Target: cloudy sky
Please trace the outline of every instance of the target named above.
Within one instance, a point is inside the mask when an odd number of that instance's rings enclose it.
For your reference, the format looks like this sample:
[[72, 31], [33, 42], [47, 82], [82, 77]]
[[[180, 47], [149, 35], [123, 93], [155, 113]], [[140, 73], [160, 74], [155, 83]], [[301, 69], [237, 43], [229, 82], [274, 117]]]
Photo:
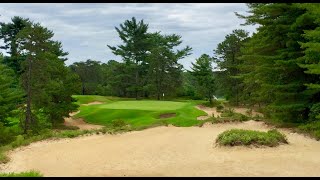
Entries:
[[192, 55], [179, 61], [188, 70], [192, 62], [203, 53], [213, 55], [213, 49], [222, 41], [227, 34], [231, 33], [233, 29], [240, 28], [247, 30], [251, 34], [255, 31], [256, 27], [250, 26], [239, 26], [245, 21], [236, 17], [234, 12], [245, 14], [248, 9], [246, 5], [241, 3], [212, 3], [208, 4], [202, 3], [195, 4], [171, 3], [136, 3], [92, 3], [88, 4], [80, 3], [75, 4], [59, 3], [52, 3], [48, 4], [42, 3], [20, 3], [16, 4], [4, 3], [0, 5], [0, 22], [9, 22], [12, 16], [21, 16], [40, 23], [54, 32], [54, 39], [62, 42], [64, 50], [69, 52], [69, 60], [65, 63], [69, 65], [77, 61], [83, 61], [90, 59], [106, 62], [111, 59], [120, 60], [121, 58], [112, 54], [107, 45], [115, 46], [121, 43], [117, 33], [114, 28], [115, 27], [134, 16], [138, 20], [142, 19], [149, 24], [149, 32], [160, 31], [164, 34], [169, 34], [173, 33], [181, 35], [183, 41], [181, 48], [187, 45], [193, 47]]

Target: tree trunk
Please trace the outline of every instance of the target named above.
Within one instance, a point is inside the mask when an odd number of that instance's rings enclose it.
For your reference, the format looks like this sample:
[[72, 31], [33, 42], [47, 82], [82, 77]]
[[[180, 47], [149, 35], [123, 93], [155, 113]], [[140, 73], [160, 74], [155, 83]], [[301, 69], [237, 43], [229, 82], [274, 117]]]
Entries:
[[83, 81], [82, 84], [82, 95], [85, 95], [85, 89]]
[[137, 101], [138, 99], [138, 90], [139, 80], [138, 82], [139, 78], [138, 65], [138, 63], [136, 63], [137, 67], [136, 67], [135, 82], [135, 97]]
[[27, 104], [26, 111], [26, 117], [25, 122], [24, 133], [27, 133], [27, 131], [29, 127], [31, 120], [32, 122], [31, 107], [31, 77], [32, 65], [32, 61], [30, 58], [28, 61], [28, 65], [27, 82], [27, 99], [26, 106]]

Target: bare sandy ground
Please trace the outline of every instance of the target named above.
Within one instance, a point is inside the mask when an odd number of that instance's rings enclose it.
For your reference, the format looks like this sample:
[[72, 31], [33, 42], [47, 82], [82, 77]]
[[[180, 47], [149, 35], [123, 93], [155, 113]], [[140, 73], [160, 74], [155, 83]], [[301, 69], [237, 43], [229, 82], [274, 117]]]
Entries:
[[[238, 107], [234, 108], [233, 108], [235, 112], [240, 113], [246, 115], [247, 115], [247, 111], [250, 110], [248, 108]], [[252, 116], [256, 116], [257, 115], [262, 116], [264, 115], [258, 112], [252, 111]]]
[[86, 104], [81, 104], [85, 106], [91, 105], [102, 104], [104, 103], [98, 101], [94, 101]]
[[200, 110], [204, 111], [209, 115], [205, 116], [201, 116], [197, 117], [197, 120], [203, 120], [208, 119], [208, 118], [213, 116], [214, 115], [216, 117], [220, 116], [221, 113], [216, 110], [216, 107], [212, 107], [212, 108], [201, 105], [197, 105], [196, 108]]
[[296, 133], [291, 133], [287, 130], [279, 130], [287, 135], [290, 144], [271, 148], [223, 147], [215, 146], [215, 139], [217, 135], [225, 130], [233, 128], [238, 128], [267, 131], [270, 128], [262, 122], [250, 121], [242, 123], [216, 124], [207, 124], [202, 127], [159, 127], [138, 131], [115, 135], [95, 135], [70, 139], [52, 140], [33, 143], [26, 147], [19, 148], [9, 153], [11, 160], [8, 164], [0, 166], [0, 171], [5, 172], [16, 172], [30, 170], [32, 169], [41, 171], [45, 176], [320, 176], [320, 142]]
[[[205, 116], [201, 116], [197, 117], [197, 120], [203, 120], [208, 119], [208, 118], [213, 116], [213, 114], [216, 118], [217, 117], [221, 115], [221, 112], [218, 112], [216, 108], [217, 107], [212, 107], [212, 108], [201, 105], [197, 105], [196, 108], [200, 110], [204, 111], [209, 115]], [[246, 115], [247, 115], [247, 111], [250, 109], [246, 108], [240, 107], [237, 107], [233, 108], [235, 112], [240, 113]], [[256, 116], [257, 115], [262, 116], [264, 115], [258, 112], [252, 111], [252, 116]]]
[[70, 115], [71, 117], [63, 119], [66, 121], [64, 121], [64, 125], [69, 126], [75, 126], [79, 127], [80, 130], [85, 130], [98, 129], [104, 127], [100, 125], [89, 124], [85, 122], [82, 118], [75, 119], [74, 120], [72, 116], [73, 116], [80, 112], [81, 111], [77, 111], [77, 112], [70, 113]]

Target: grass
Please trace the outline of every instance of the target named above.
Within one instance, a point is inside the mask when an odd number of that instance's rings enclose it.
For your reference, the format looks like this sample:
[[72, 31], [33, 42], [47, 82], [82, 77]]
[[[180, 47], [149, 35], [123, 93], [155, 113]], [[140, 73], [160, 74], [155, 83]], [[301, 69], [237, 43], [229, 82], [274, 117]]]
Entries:
[[184, 107], [187, 103], [183, 102], [163, 101], [162, 101], [143, 100], [139, 101], [121, 101], [105, 104], [99, 106], [99, 108], [110, 109], [122, 109], [143, 110], [157, 111], [168, 110], [176, 110]]
[[251, 145], [258, 146], [265, 146], [274, 147], [279, 145], [282, 143], [288, 143], [285, 135], [274, 129], [267, 132], [256, 131], [252, 130], [235, 129], [231, 129], [231, 130], [224, 131], [223, 133], [219, 134], [215, 142], [219, 144], [219, 145], [228, 146], [247, 146]]
[[320, 121], [317, 121], [313, 122], [306, 124], [298, 126], [298, 131], [303, 131], [301, 132], [307, 133], [314, 137], [315, 138], [317, 139], [315, 140], [320, 140]]
[[[116, 101], [121, 99], [125, 99], [124, 98], [114, 97], [106, 96], [90, 95], [73, 95], [72, 97], [76, 99], [77, 100], [76, 104], [88, 104], [88, 103], [96, 101], [104, 103]], [[128, 100], [130, 100], [130, 98], [125, 98]]]
[[[169, 124], [176, 126], [186, 127], [190, 126], [199, 125], [200, 123], [196, 118], [199, 116], [206, 115], [206, 113], [193, 107], [197, 104], [197, 102], [189, 101], [178, 102], [174, 101], [164, 101], [144, 100], [140, 100], [136, 101], [134, 100], [126, 101], [112, 100], [114, 101], [102, 104], [87, 106], [80, 106], [80, 113], [74, 116], [77, 118], [83, 118], [87, 123], [102, 125], [107, 126], [111, 126], [113, 121], [119, 119], [123, 120], [127, 124], [128, 124], [134, 129], [143, 129], [150, 126], [151, 127], [158, 125]], [[159, 118], [161, 114], [166, 114], [168, 113], [176, 113], [177, 116], [163, 119]]]
[[12, 172], [10, 173], [0, 173], [0, 177], [43, 177], [43, 176], [40, 172], [36, 171], [32, 171], [34, 170], [30, 171], [29, 171], [17, 173]]
[[229, 108], [230, 109], [224, 109], [221, 114], [220, 117], [211, 117], [206, 120], [213, 122], [211, 123], [218, 123], [235, 122], [241, 122], [250, 120], [251, 118], [247, 116], [240, 113], [235, 113], [233, 109]]

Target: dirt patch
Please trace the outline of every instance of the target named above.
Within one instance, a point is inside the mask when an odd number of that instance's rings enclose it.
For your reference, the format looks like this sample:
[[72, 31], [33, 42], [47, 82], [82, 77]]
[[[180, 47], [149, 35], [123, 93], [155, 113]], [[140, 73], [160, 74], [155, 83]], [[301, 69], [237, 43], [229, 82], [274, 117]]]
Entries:
[[162, 114], [158, 117], [161, 119], [173, 117], [177, 116], [176, 115], [176, 113], [165, 113], [167, 114]]
[[221, 112], [218, 112], [216, 109], [216, 107], [212, 107], [212, 108], [201, 105], [197, 105], [196, 108], [205, 112], [209, 115], [205, 116], [201, 116], [197, 117], [197, 120], [204, 120], [209, 118], [212, 117], [213, 114], [216, 118], [217, 117], [221, 115]]
[[92, 105], [103, 104], [103, 102], [95, 101], [93, 102], [91, 102], [86, 104], [82, 104], [82, 105], [87, 106]]
[[233, 128], [238, 128], [254, 130], [267, 131], [270, 127], [261, 122], [251, 121], [241, 123], [223, 124], [211, 124], [202, 128], [198, 127], [160, 127], [114, 135], [95, 135], [70, 139], [65, 139], [50, 141], [37, 142], [25, 147], [19, 148], [9, 153], [11, 160], [8, 164], [0, 167], [0, 172], [14, 172], [26, 171], [32, 169], [38, 170], [46, 176], [239, 176], [320, 176], [319, 165], [320, 167], [320, 142], [301, 135], [285, 130], [279, 129], [286, 135], [290, 144], [272, 148], [224, 147], [215, 146], [214, 142], [218, 134], [226, 130]]
[[[212, 108], [201, 105], [197, 105], [196, 108], [200, 110], [204, 111], [209, 115], [205, 116], [201, 116], [197, 117], [197, 120], [205, 120], [213, 116], [212, 115], [213, 113], [215, 117], [219, 117], [221, 114], [221, 112], [218, 112], [216, 108], [217, 107], [212, 107]], [[240, 107], [232, 107], [236, 113], [238, 113], [248, 116], [247, 111], [249, 110], [248, 108]], [[256, 116], [257, 115], [263, 117], [263, 114], [255, 111], [252, 111], [252, 116]]]
[[65, 118], [64, 125], [67, 126], [75, 126], [79, 127], [80, 130], [84, 130], [99, 129], [103, 127], [104, 126], [99, 125], [89, 124], [87, 123], [82, 119], [81, 118], [75, 119], [71, 116], [73, 116], [79, 113], [81, 111], [76, 111], [78, 112], [74, 112], [69, 114], [70, 116], [69, 118]]
[[[236, 113], [239, 113], [244, 115], [248, 115], [247, 112], [249, 109], [247, 108], [240, 107], [237, 107], [233, 108]], [[255, 111], [252, 111], [252, 116], [257, 116], [255, 115], [262, 116], [263, 118], [263, 114]]]

